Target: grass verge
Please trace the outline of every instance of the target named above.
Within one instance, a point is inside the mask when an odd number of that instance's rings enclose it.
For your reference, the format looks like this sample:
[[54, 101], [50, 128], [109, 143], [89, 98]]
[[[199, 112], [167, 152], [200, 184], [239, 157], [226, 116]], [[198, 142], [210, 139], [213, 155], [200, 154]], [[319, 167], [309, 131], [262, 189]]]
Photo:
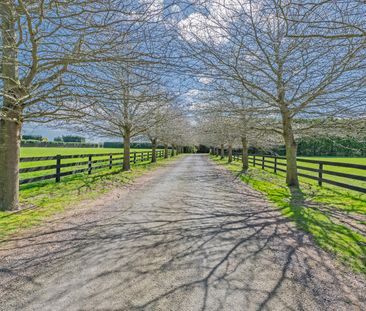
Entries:
[[7, 212], [0, 212], [0, 241], [4, 240], [11, 235], [23, 229], [32, 227], [40, 223], [46, 218], [70, 208], [76, 204], [86, 200], [94, 199], [103, 194], [108, 192], [114, 188], [127, 184], [143, 174], [177, 158], [161, 159], [156, 163], [143, 162], [133, 165], [131, 171], [122, 173], [120, 169], [115, 168], [109, 171], [104, 170], [98, 171], [90, 175], [86, 174], [73, 175], [63, 179], [58, 183], [41, 182], [22, 186], [20, 193], [20, 203], [23, 209], [19, 211]]
[[[287, 187], [284, 178], [263, 170], [256, 168], [251, 168], [245, 175], [241, 170], [241, 163], [239, 162], [228, 164], [226, 159], [221, 160], [216, 157], [210, 157], [217, 163], [223, 165], [232, 172], [241, 178], [241, 180], [263, 194], [278, 207], [283, 215], [290, 218], [296, 223], [297, 227], [309, 233], [320, 247], [336, 255], [339, 260], [354, 270], [358, 272], [366, 273], [366, 236], [364, 217], [366, 214], [366, 196], [344, 191], [337, 191], [333, 189], [322, 188], [302, 182], [300, 190]], [[348, 216], [352, 221], [345, 221]]]

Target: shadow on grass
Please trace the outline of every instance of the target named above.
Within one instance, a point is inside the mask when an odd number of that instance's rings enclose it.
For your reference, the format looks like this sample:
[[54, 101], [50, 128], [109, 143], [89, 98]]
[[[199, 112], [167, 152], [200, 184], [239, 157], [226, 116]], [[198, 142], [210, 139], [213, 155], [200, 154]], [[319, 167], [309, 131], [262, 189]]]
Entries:
[[[310, 234], [314, 241], [322, 248], [335, 254], [341, 261], [355, 270], [366, 274], [366, 233], [363, 215], [350, 215], [345, 213], [343, 209], [355, 211], [353, 212], [365, 212], [365, 207], [362, 203], [363, 199], [359, 198], [361, 205], [357, 208], [335, 208], [327, 206], [323, 194], [330, 195], [329, 191], [333, 191], [338, 197], [342, 197], [344, 191], [339, 191], [331, 189], [312, 189], [312, 191], [318, 190], [319, 193], [308, 194], [309, 191], [304, 192], [297, 188], [292, 188], [285, 185], [284, 180], [274, 174], [258, 169], [251, 169], [248, 173], [242, 174], [239, 163], [228, 164], [224, 161], [213, 160], [226, 166], [236, 177], [262, 193], [280, 209], [283, 215], [293, 220], [299, 228]], [[317, 196], [321, 198], [321, 202], [317, 202], [313, 199]], [[352, 198], [358, 195], [348, 194]]]
[[[286, 216], [294, 220], [299, 228], [311, 234], [314, 241], [322, 248], [335, 254], [341, 261], [355, 270], [366, 273], [366, 232], [361, 229], [362, 225], [358, 226], [350, 219], [344, 219], [344, 213], [337, 214], [337, 211], [324, 207], [318, 203], [312, 202], [300, 189], [289, 187], [287, 191], [281, 193], [274, 202], [281, 208], [281, 212]], [[275, 198], [272, 194], [271, 199]]]

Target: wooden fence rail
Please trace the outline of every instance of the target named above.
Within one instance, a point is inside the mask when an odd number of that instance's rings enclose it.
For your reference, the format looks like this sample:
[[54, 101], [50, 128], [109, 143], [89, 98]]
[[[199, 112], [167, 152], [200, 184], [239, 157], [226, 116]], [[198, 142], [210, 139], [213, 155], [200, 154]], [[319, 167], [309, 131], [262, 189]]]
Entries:
[[[317, 181], [319, 186], [321, 186], [325, 183], [363, 193], [366, 193], [366, 188], [361, 186], [352, 185], [345, 182], [336, 181], [328, 178], [324, 178], [324, 175], [327, 175], [346, 178], [346, 181], [354, 180], [366, 182], [366, 165], [362, 165], [349, 163], [345, 163], [304, 159], [297, 159], [299, 172], [298, 173], [299, 176]], [[255, 167], [260, 167], [263, 169], [272, 169], [274, 173], [281, 172], [286, 172], [286, 163], [281, 162], [278, 160], [286, 160], [286, 157], [265, 155], [249, 155], [249, 163]], [[352, 168], [360, 170], [360, 175], [345, 173], [331, 170], [327, 168], [330, 167]], [[233, 160], [239, 161], [243, 160], [241, 154], [233, 153]], [[317, 165], [317, 168], [303, 166], [302, 163], [308, 163]], [[316, 175], [309, 175], [300, 171], [316, 172]]]
[[[33, 163], [43, 161], [55, 161], [54, 164], [29, 167], [19, 169], [20, 174], [54, 170], [54, 173], [22, 179], [19, 181], [20, 185], [51, 179], [55, 179], [55, 182], [60, 182], [61, 177], [86, 172], [90, 174], [95, 170], [115, 167], [123, 165], [123, 153], [107, 153], [103, 154], [92, 154], [70, 155], [61, 155], [41, 157], [26, 157], [20, 158], [20, 163]], [[130, 163], [134, 163], [148, 161], [152, 158], [152, 150], [147, 152], [131, 152], [130, 157]], [[68, 159], [84, 159], [87, 158], [87, 161], [73, 162], [63, 163], [63, 160]], [[159, 149], [156, 153], [156, 158], [160, 158], [164, 157], [164, 151]], [[79, 167], [82, 166], [87, 166], [82, 168], [78, 168], [74, 170], [62, 171], [63, 168], [75, 167]], [[99, 158], [94, 160], [93, 158]]]

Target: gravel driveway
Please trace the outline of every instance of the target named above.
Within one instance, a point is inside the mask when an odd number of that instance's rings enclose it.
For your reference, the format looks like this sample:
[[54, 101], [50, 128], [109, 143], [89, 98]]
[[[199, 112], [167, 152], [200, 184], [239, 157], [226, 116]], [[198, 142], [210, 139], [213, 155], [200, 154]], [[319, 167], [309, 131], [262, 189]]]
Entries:
[[229, 173], [209, 160], [206, 155], [188, 155], [156, 170], [147, 178], [140, 180], [134, 188], [119, 195], [72, 214], [65, 214], [39, 228], [3, 245], [0, 251], [0, 310], [230, 310], [366, 310], [366, 282], [364, 277], [356, 275], [337, 263], [332, 257], [315, 246], [309, 237], [298, 230], [256, 192], [237, 180]]

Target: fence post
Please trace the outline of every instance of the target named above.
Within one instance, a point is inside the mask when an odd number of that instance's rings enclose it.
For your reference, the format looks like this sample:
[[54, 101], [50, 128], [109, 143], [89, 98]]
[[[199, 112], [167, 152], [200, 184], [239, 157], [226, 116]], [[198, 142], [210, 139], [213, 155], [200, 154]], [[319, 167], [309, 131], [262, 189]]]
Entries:
[[60, 182], [60, 181], [61, 175], [60, 177], [61, 169], [61, 155], [57, 155], [56, 158], [56, 183]]
[[253, 165], [255, 168], [256, 164], [256, 157], [257, 156], [253, 155]]
[[274, 159], [274, 173], [278, 174], [277, 173], [277, 156], [275, 156]]
[[91, 174], [92, 168], [92, 157], [90, 154], [88, 164], [88, 174]]
[[135, 151], [133, 154], [133, 163], [136, 164], [137, 160], [136, 153]]
[[113, 156], [114, 155], [110, 154], [109, 163], [109, 169], [112, 169], [112, 166]]
[[319, 163], [319, 174], [318, 178], [319, 177], [318, 181], [318, 185], [321, 186], [322, 186], [323, 178], [323, 163]]
[[262, 156], [262, 168], [264, 171], [265, 167], [265, 156]]

